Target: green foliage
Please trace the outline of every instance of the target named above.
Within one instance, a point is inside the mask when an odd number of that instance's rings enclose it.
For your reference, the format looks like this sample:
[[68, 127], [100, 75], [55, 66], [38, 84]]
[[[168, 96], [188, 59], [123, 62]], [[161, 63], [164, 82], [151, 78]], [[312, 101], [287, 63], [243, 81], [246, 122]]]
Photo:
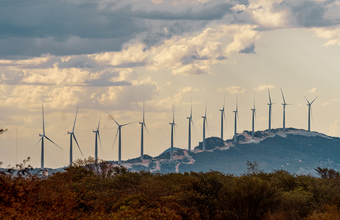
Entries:
[[104, 161], [96, 161], [91, 157], [85, 160], [78, 160], [70, 167], [66, 168], [65, 172], [57, 173], [52, 176], [43, 178], [30, 174], [25, 162], [20, 167], [20, 172], [15, 177], [12, 169], [0, 173], [0, 219], [231, 219], [253, 220], [314, 219], [340, 219], [340, 182], [335, 172], [320, 168], [316, 169], [325, 175], [320, 178], [294, 175], [282, 170], [275, 170], [271, 173], [263, 173], [256, 162], [248, 162], [248, 172], [240, 177], [229, 175], [214, 171], [203, 173], [192, 172], [188, 173], [153, 174], [145, 171], [131, 172], [124, 167], [116, 166]]

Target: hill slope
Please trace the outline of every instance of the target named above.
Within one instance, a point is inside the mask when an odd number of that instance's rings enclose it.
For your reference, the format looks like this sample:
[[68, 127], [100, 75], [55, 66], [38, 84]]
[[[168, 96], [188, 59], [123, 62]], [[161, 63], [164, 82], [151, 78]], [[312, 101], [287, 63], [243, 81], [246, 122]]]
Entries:
[[265, 172], [270, 172], [274, 169], [278, 170], [283, 168], [291, 173], [304, 174], [316, 174], [315, 167], [326, 167], [340, 170], [340, 160], [338, 156], [340, 153], [340, 138], [328, 136], [320, 133], [290, 128], [285, 132], [280, 129], [274, 129], [270, 135], [267, 131], [258, 131], [255, 135], [255, 140], [251, 140], [251, 132], [245, 131], [238, 135], [238, 143], [234, 144], [232, 140], [223, 141], [219, 138], [215, 137], [207, 138], [207, 151], [202, 151], [202, 143], [191, 152], [184, 150], [176, 150], [173, 162], [169, 161], [170, 155], [169, 151], [156, 157], [147, 159], [143, 161], [137, 159], [125, 161], [123, 165], [134, 171], [143, 170], [166, 173], [169, 172], [188, 172], [192, 171], [199, 172], [206, 172], [210, 170], [218, 171], [231, 174], [239, 175], [245, 172], [247, 167], [245, 162], [249, 161], [252, 162], [256, 161]]

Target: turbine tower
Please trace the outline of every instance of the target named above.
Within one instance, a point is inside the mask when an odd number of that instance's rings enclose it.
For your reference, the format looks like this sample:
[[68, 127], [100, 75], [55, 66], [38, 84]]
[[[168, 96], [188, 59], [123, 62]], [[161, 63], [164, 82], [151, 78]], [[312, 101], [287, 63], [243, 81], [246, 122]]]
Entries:
[[232, 112], [236, 113], [235, 114], [234, 125], [234, 143], [237, 143], [237, 124], [238, 110], [238, 102], [237, 100], [236, 106], [236, 110]]
[[225, 117], [225, 98], [224, 101], [223, 108], [219, 111], [221, 111], [221, 139], [224, 140], [223, 137], [223, 128]]
[[44, 169], [44, 138], [45, 138], [55, 145], [59, 148], [62, 149], [61, 147], [60, 147], [49, 138], [45, 135], [44, 117], [44, 109], [42, 105], [42, 116], [43, 128], [43, 132], [42, 136], [40, 133], [39, 136], [41, 137], [32, 150], [33, 152], [33, 150], [37, 144], [41, 141], [41, 169]]
[[170, 160], [173, 161], [173, 140], [174, 126], [176, 125], [174, 119], [174, 104], [173, 106], [173, 121], [170, 123], [169, 123], [171, 126], [171, 147], [170, 156]]
[[76, 121], [77, 116], [78, 112], [78, 106], [77, 108], [76, 114], [73, 127], [72, 132], [68, 132], [69, 135], [70, 133], [70, 152], [69, 165], [72, 166], [73, 160], [73, 148], [72, 143], [73, 145], [73, 139], [74, 139], [83, 157], [83, 154], [80, 148], [76, 138], [74, 134], [74, 132]]
[[283, 101], [282, 106], [283, 104], [283, 132], [285, 132], [285, 109], [286, 105], [290, 105], [286, 103], [285, 100], [284, 95], [282, 89], [281, 90]]
[[252, 139], [254, 139], [254, 121], [256, 113], [255, 105], [255, 101], [254, 104], [254, 108], [250, 110], [252, 110]]
[[99, 120], [97, 130], [93, 131], [95, 134], [95, 160], [97, 163], [98, 159], [98, 138], [101, 146], [102, 146], [101, 144], [100, 133], [99, 135], [100, 120], [101, 115], [100, 113]]
[[313, 103], [318, 97], [317, 97], [311, 102], [309, 102], [305, 96], [304, 96], [308, 104], [307, 103], [308, 109], [308, 130], [310, 133], [310, 120], [311, 110], [311, 106]]
[[272, 108], [272, 104], [275, 104], [271, 102], [270, 92], [268, 88], [269, 102], [270, 103], [266, 103], [269, 105], [269, 121], [268, 130], [270, 134], [271, 132], [271, 118]]
[[143, 99], [143, 121], [138, 123], [141, 124], [141, 155], [140, 159], [143, 160], [144, 158], [144, 126], [147, 132], [148, 132], [145, 122], [145, 112], [144, 105], [145, 103]]
[[205, 133], [205, 126], [207, 122], [206, 111], [207, 113], [207, 107], [206, 105], [205, 114], [204, 116], [200, 116], [203, 118], [203, 145], [202, 150], [206, 150], [206, 146]]
[[192, 116], [192, 102], [191, 104], [191, 108], [190, 117], [187, 117], [188, 121], [189, 119], [189, 123], [188, 130], [189, 128], [188, 137], [188, 151], [191, 151], [191, 125], [195, 126], [193, 125]]
[[117, 135], [119, 135], [118, 144], [118, 164], [121, 165], [121, 128], [127, 125], [134, 123], [135, 122], [132, 122], [120, 125], [109, 113], [104, 110], [117, 125], [118, 127], [115, 137], [112, 148], [113, 148], [115, 141], [117, 137]]

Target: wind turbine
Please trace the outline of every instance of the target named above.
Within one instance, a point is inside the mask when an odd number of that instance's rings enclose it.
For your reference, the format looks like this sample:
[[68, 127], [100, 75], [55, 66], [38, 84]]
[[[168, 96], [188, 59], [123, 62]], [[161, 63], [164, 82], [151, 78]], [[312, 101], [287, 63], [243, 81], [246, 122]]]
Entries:
[[284, 95], [282, 89], [281, 90], [283, 101], [282, 106], [283, 104], [283, 132], [285, 132], [285, 109], [286, 105], [290, 105], [286, 103], [285, 100]]
[[119, 134], [118, 145], [118, 164], [121, 165], [121, 128], [124, 126], [128, 125], [132, 123], [135, 123], [133, 122], [132, 122], [120, 125], [109, 113], [104, 110], [111, 118], [117, 125], [118, 127], [115, 137], [113, 145], [114, 145], [116, 139], [118, 134]]
[[255, 105], [255, 101], [254, 104], [254, 108], [250, 110], [252, 110], [252, 139], [254, 139], [254, 121], [256, 113]]
[[92, 132], [96, 133], [95, 134], [95, 160], [97, 163], [98, 159], [98, 138], [100, 143], [100, 144], [102, 147], [101, 142], [99, 131], [100, 123], [101, 114], [100, 113], [99, 119], [98, 126], [96, 130]]
[[44, 169], [44, 138], [45, 138], [55, 145], [59, 148], [63, 150], [61, 147], [60, 147], [49, 138], [45, 135], [44, 117], [44, 109], [42, 105], [42, 114], [43, 128], [43, 132], [42, 136], [40, 133], [39, 136], [41, 137], [32, 150], [33, 152], [33, 150], [37, 144], [41, 141], [41, 169]]
[[271, 116], [272, 108], [272, 104], [275, 104], [271, 102], [270, 92], [268, 88], [269, 102], [270, 103], [266, 103], [269, 105], [269, 124], [268, 128], [269, 134], [271, 131]]
[[78, 106], [77, 109], [76, 114], [73, 127], [72, 132], [68, 132], [69, 135], [70, 133], [70, 159], [69, 163], [71, 167], [72, 166], [73, 160], [73, 148], [72, 143], [73, 145], [73, 139], [74, 139], [83, 157], [83, 154], [80, 148], [76, 138], [74, 134], [74, 132], [76, 121], [77, 116], [78, 112]]
[[203, 119], [203, 145], [202, 150], [206, 150], [206, 146], [205, 133], [205, 126], [207, 122], [206, 111], [207, 113], [207, 104], [205, 110], [205, 115], [200, 117], [204, 118]]
[[188, 151], [191, 151], [191, 125], [195, 126], [194, 125], [192, 119], [192, 102], [191, 105], [190, 117], [187, 117], [188, 121], [189, 119], [189, 123], [188, 130], [189, 128], [188, 137]]
[[236, 105], [236, 110], [232, 112], [236, 113], [235, 114], [234, 125], [234, 143], [237, 143], [237, 124], [238, 110], [238, 99]]
[[311, 110], [311, 106], [313, 103], [318, 97], [318, 96], [311, 102], [309, 102], [305, 96], [304, 96], [307, 102], [308, 102], [307, 106], [308, 104], [308, 131], [310, 131], [310, 118]]
[[145, 114], [144, 105], [145, 103], [143, 99], [143, 121], [138, 123], [141, 124], [141, 157], [140, 157], [142, 161], [144, 158], [144, 126], [147, 132], [148, 132], [145, 122]]
[[223, 137], [223, 128], [225, 117], [225, 99], [224, 97], [224, 102], [222, 110], [220, 110], [221, 112], [221, 139], [224, 140]]
[[174, 104], [173, 106], [173, 121], [170, 123], [169, 123], [171, 126], [171, 147], [170, 156], [170, 160], [173, 161], [173, 140], [174, 126], [176, 126], [174, 119]]

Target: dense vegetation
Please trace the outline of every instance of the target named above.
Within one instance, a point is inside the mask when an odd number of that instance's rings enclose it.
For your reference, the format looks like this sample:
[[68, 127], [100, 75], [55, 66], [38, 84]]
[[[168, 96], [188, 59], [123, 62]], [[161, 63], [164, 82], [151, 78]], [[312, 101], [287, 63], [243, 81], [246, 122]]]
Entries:
[[266, 220], [301, 219], [340, 219], [340, 176], [338, 172], [331, 169], [317, 168], [320, 178], [302, 175], [294, 175], [282, 170], [264, 173], [259, 170], [256, 162], [252, 163], [248, 162], [248, 170], [241, 176], [228, 175], [213, 171], [205, 173], [186, 173], [154, 174], [147, 172], [129, 172], [125, 167], [111, 167], [109, 163], [103, 161], [93, 164], [93, 158], [83, 161], [79, 160], [71, 167], [67, 168], [65, 172], [46, 177], [31, 175], [28, 168], [22, 167], [20, 172], [13, 176], [13, 169], [0, 173], [0, 219], [7, 219], [234, 219], [251, 220], [262, 219]]

